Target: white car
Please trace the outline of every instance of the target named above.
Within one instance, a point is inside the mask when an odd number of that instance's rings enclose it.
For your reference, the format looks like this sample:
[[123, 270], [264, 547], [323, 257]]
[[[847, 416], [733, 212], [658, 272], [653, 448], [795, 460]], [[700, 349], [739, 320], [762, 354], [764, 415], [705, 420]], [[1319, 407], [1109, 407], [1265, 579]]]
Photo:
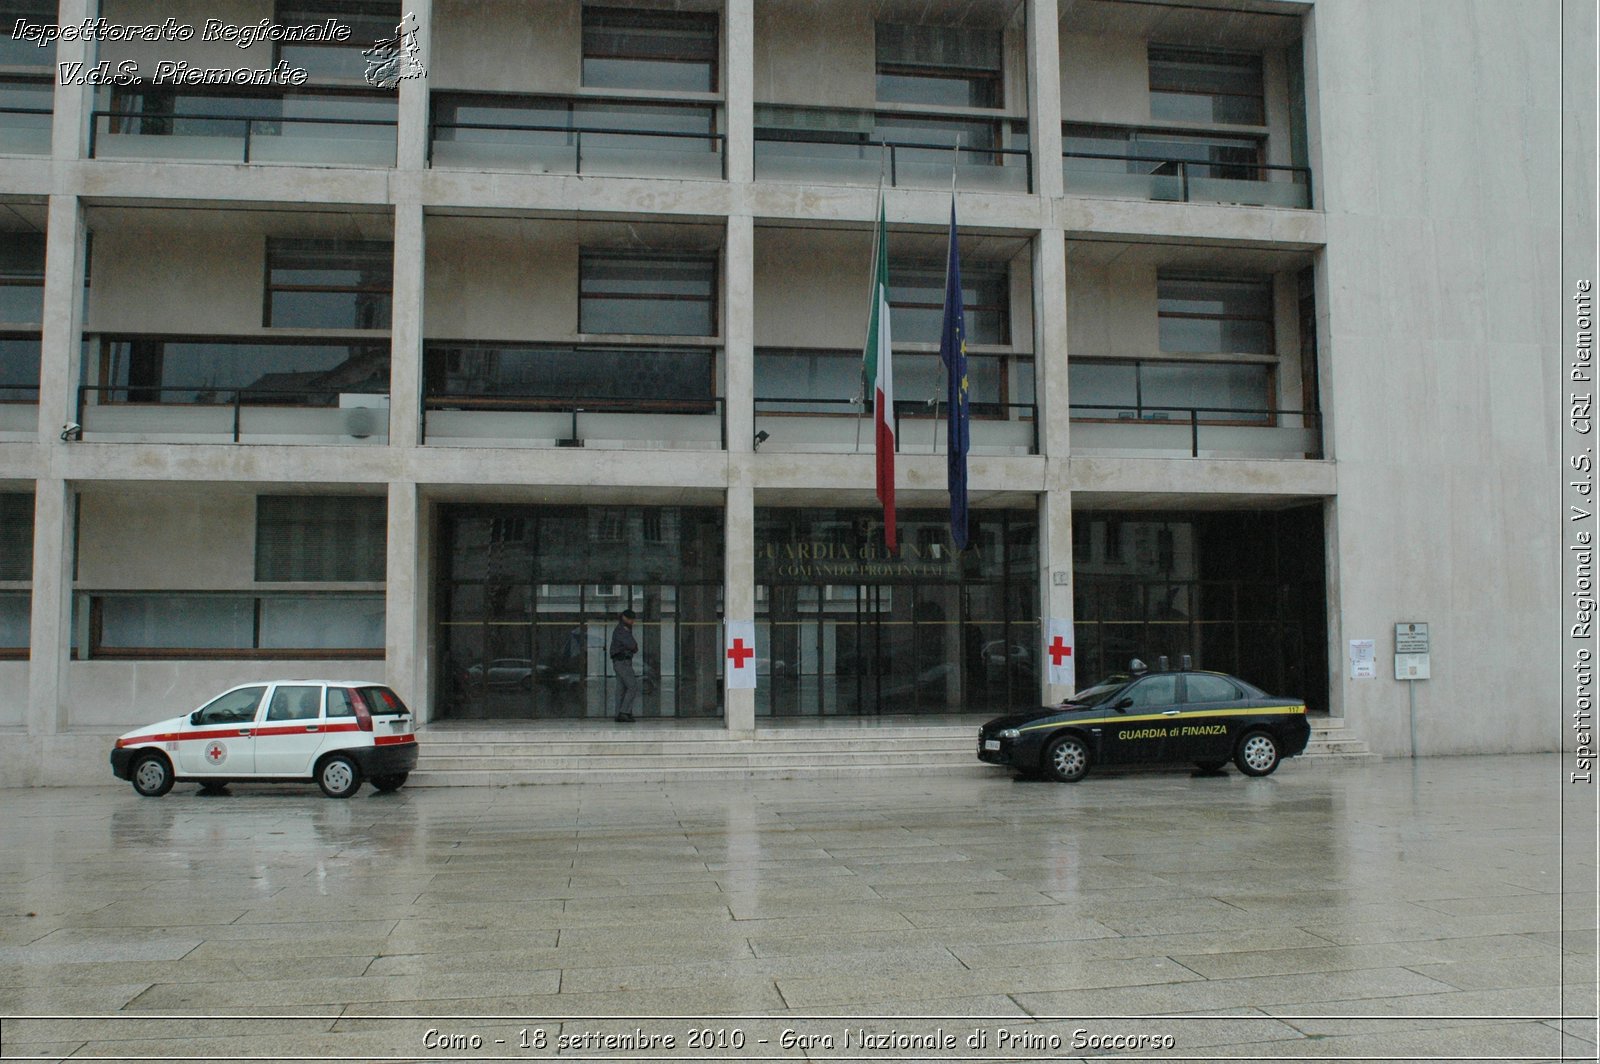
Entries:
[[291, 680], [244, 684], [227, 691], [191, 713], [134, 730], [117, 739], [110, 758], [114, 775], [131, 783], [141, 796], [160, 797], [178, 781], [198, 782], [203, 790], [217, 790], [234, 781], [316, 781], [327, 797], [348, 798], [367, 780], [383, 793], [401, 787], [418, 761], [418, 750], [410, 711], [389, 687], [369, 681]]

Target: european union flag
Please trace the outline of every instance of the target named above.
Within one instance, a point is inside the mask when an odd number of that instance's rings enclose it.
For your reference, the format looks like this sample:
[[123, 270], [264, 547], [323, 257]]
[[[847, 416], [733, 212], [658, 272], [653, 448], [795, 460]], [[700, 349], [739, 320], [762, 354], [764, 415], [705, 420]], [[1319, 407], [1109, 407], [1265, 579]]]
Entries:
[[960, 274], [954, 194], [952, 196], [946, 287], [940, 353], [947, 371], [948, 424], [947, 435], [948, 488], [950, 497], [952, 539], [957, 550], [964, 550], [968, 542], [967, 457], [970, 438], [970, 410], [962, 283]]

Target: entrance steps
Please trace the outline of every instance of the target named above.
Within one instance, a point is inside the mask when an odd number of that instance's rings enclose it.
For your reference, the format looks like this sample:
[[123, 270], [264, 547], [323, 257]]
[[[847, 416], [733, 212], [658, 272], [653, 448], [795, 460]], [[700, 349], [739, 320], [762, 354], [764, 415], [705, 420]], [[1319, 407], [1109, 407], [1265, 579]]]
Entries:
[[[419, 728], [420, 762], [409, 778], [408, 786], [510, 786], [555, 783], [623, 783], [716, 780], [819, 779], [895, 775], [992, 775], [1001, 770], [976, 760], [977, 727], [986, 718], [972, 717], [929, 723], [911, 718], [759, 725], [754, 738], [732, 738], [716, 723], [641, 720], [629, 726], [591, 720], [517, 726], [500, 723], [431, 725]], [[1315, 724], [1305, 756], [1325, 762], [1371, 758], [1364, 743], [1344, 735], [1343, 729]]]
[[1362, 761], [1377, 760], [1376, 755], [1372, 754], [1367, 743], [1351, 734], [1340, 720], [1331, 721], [1327, 718], [1313, 718], [1311, 735], [1302, 757], [1323, 762], [1334, 761]]

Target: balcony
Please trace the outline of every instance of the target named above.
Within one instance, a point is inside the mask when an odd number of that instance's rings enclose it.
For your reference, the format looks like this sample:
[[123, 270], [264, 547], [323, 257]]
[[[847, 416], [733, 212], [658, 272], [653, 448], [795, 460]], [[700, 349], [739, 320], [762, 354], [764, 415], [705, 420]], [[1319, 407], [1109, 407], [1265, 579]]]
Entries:
[[1320, 413], [1314, 411], [1232, 407], [1075, 404], [1071, 404], [1071, 447], [1074, 454], [1116, 457], [1162, 457], [1287, 459], [1316, 459], [1322, 457]]
[[[755, 430], [768, 433], [763, 450], [834, 453], [871, 453], [875, 447], [870, 410], [859, 397], [862, 390], [860, 352], [760, 349], [756, 356], [754, 412]], [[1038, 412], [1033, 389], [1033, 356], [969, 354], [970, 453], [977, 455], [1026, 455], [1039, 453]], [[937, 353], [896, 351], [894, 358], [897, 398], [894, 407], [897, 451], [904, 453], [943, 453], [946, 416], [944, 366]]]
[[721, 180], [726, 176], [725, 134], [715, 131], [718, 108], [714, 104], [669, 102], [653, 99], [506, 96], [443, 94], [436, 96], [429, 137], [431, 167], [569, 174], [669, 177]]
[[1062, 167], [1067, 194], [1178, 202], [1203, 202], [1304, 209], [1312, 204], [1311, 172], [1308, 167], [1270, 164], [1261, 161], [1266, 152], [1266, 139], [1247, 130], [1176, 130], [1128, 126], [1067, 125]]
[[715, 388], [717, 349], [686, 346], [511, 344], [431, 341], [426, 350], [422, 436], [430, 444], [480, 446], [489, 444], [540, 447], [726, 449], [725, 405]]
[[755, 176], [759, 180], [876, 185], [880, 180], [892, 187], [949, 188], [953, 171], [961, 189], [1027, 193], [1032, 190], [1030, 153], [1025, 120], [926, 115], [894, 111], [846, 111], [758, 104], [755, 135]]
[[257, 341], [100, 337], [100, 382], [79, 387], [76, 415], [85, 440], [99, 442], [140, 442], [385, 445], [388, 438], [388, 343], [346, 343], [306, 340]]
[[215, 162], [394, 167], [396, 155], [395, 97], [364, 94], [283, 95], [279, 97], [160, 95], [151, 93], [137, 99], [143, 106], [121, 106], [93, 112], [90, 157], [102, 159], [153, 159]]

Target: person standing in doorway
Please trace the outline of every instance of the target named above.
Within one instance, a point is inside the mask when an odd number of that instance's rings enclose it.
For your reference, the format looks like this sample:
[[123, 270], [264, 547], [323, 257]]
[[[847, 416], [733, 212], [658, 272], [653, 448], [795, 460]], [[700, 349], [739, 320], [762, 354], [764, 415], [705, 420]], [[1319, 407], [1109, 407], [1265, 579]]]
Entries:
[[632, 660], [638, 651], [638, 645], [632, 632], [636, 615], [631, 608], [622, 611], [611, 636], [609, 654], [620, 685], [615, 722], [630, 723], [634, 721], [633, 709], [638, 700], [640, 687], [640, 680]]

